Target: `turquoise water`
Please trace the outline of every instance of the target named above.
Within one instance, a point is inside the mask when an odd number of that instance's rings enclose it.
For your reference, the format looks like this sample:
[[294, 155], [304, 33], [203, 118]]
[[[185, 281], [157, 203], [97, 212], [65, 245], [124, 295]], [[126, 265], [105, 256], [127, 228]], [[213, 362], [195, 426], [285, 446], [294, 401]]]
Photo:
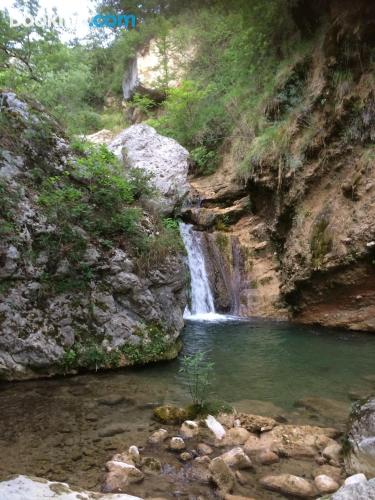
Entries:
[[[186, 404], [189, 400], [184, 381], [179, 372], [181, 360], [166, 363], [158, 363], [141, 368], [86, 374], [65, 378], [17, 383], [0, 384], [0, 480], [14, 473], [25, 473], [62, 481], [68, 481], [73, 485], [93, 489], [99, 489], [103, 475], [103, 464], [117, 451], [122, 451], [132, 444], [142, 445], [152, 431], [160, 425], [152, 421], [152, 408], [160, 404], [171, 403]], [[256, 320], [215, 323], [188, 322], [183, 333], [184, 346], [183, 355], [205, 350], [215, 365], [212, 389], [214, 393], [213, 398], [232, 403], [238, 410], [277, 417], [281, 416], [291, 422], [344, 426], [350, 407], [349, 393], [364, 394], [372, 392], [375, 387], [375, 335], [351, 333]], [[121, 433], [109, 436], [103, 435], [102, 430], [113, 425], [124, 427]], [[312, 407], [303, 408], [295, 406], [296, 401], [304, 398], [314, 399]], [[106, 400], [115, 397], [115, 403]]]
[[[207, 352], [209, 357], [215, 364], [215, 375], [213, 383], [213, 390], [218, 398], [230, 402], [245, 400], [256, 400], [269, 401], [285, 409], [292, 409], [296, 401], [306, 397], [314, 396], [339, 400], [347, 400], [349, 391], [371, 390], [371, 386], [363, 377], [375, 374], [375, 335], [340, 331], [255, 320], [250, 322], [245, 321], [214, 323], [188, 323], [183, 334], [184, 346], [183, 354], [190, 354], [199, 351]], [[180, 362], [176, 361], [169, 364], [150, 367], [139, 371], [139, 375], [148, 378], [153, 375], [166, 379], [169, 384], [182, 387], [182, 380], [178, 373]]]

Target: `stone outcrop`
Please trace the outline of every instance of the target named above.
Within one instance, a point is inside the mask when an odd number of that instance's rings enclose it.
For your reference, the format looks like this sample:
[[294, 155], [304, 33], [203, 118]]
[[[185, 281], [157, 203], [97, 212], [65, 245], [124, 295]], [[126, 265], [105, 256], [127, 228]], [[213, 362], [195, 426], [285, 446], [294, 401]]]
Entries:
[[345, 465], [348, 472], [353, 474], [358, 473], [364, 473], [369, 478], [375, 477], [375, 399], [371, 399], [361, 405], [356, 405], [352, 413], [350, 427], [347, 438], [347, 452], [345, 455]]
[[[108, 247], [101, 239], [81, 227], [78, 218], [75, 224], [63, 226], [69, 240], [63, 245], [55, 221], [51, 221], [40, 200], [40, 194], [47, 179], [55, 179], [64, 174], [68, 176], [75, 158], [60, 128], [38, 105], [21, 101], [12, 93], [1, 93], [2, 114], [7, 121], [6, 134], [1, 138], [0, 172], [1, 207], [0, 216], [1, 237], [0, 250], [0, 376], [9, 379], [28, 378], [84, 368], [95, 369], [176, 357], [179, 348], [178, 337], [184, 324], [182, 315], [186, 304], [185, 287], [185, 266], [182, 255], [167, 251], [158, 264], [140, 265], [131, 242], [119, 239]], [[151, 215], [141, 207], [140, 237], [153, 239], [157, 236]], [[186, 167], [183, 163], [179, 188], [176, 174], [174, 184], [168, 183], [168, 194], [185, 191], [182, 173]], [[76, 193], [80, 182], [72, 177], [71, 184], [63, 193]], [[175, 161], [186, 159], [185, 150], [176, 145]], [[78, 244], [79, 259], [74, 260], [74, 250]], [[134, 155], [141, 161], [141, 150]], [[151, 149], [146, 158], [151, 159]], [[69, 239], [70, 232], [75, 235]]]
[[153, 183], [161, 196], [156, 205], [164, 211], [171, 212], [180, 204], [189, 191], [187, 180], [189, 152], [173, 139], [159, 135], [153, 128], [145, 124], [140, 124], [129, 127], [116, 136], [109, 145], [109, 149], [122, 161], [125, 169], [135, 168], [140, 169], [151, 177]]
[[79, 489], [70, 488], [68, 484], [64, 483], [48, 481], [44, 479], [20, 475], [6, 481], [0, 482], [0, 498], [11, 500], [18, 500], [22, 499], [33, 500], [47, 499], [64, 500], [142, 500], [137, 497], [125, 494], [102, 494], [95, 492], [86, 491]]

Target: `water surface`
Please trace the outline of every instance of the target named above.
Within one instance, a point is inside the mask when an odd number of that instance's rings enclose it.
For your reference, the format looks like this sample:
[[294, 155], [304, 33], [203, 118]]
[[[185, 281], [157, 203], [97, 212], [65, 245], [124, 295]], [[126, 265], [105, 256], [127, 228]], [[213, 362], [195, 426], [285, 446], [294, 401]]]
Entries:
[[[43, 380], [0, 385], [0, 479], [14, 473], [33, 474], [55, 480], [69, 481], [72, 485], [95, 489], [100, 487], [105, 463], [116, 451], [122, 451], [132, 444], [142, 445], [151, 431], [159, 426], [151, 421], [152, 407], [166, 402], [185, 403], [189, 401], [183, 381], [179, 373], [180, 359], [169, 363], [156, 364], [142, 368], [102, 373], [92, 373], [63, 379]], [[204, 350], [215, 364], [213, 387], [214, 397], [231, 403], [242, 410], [284, 417], [291, 421], [333, 425], [345, 417], [350, 405], [349, 393], [360, 393], [372, 391], [371, 375], [375, 375], [375, 336], [295, 326], [285, 323], [266, 322], [259, 321], [197, 322], [188, 323], [183, 334], [185, 355]], [[307, 397], [323, 398], [324, 414], [314, 409], [296, 408], [295, 402]], [[123, 426], [123, 432], [112, 436], [103, 436], [103, 430], [114, 424]]]

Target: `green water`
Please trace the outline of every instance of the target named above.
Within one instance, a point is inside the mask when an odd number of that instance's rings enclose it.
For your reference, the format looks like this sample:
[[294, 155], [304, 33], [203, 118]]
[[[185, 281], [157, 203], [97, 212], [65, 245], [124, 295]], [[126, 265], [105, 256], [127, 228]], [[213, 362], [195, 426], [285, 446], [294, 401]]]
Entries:
[[[151, 419], [153, 406], [165, 403], [185, 403], [189, 401], [184, 382], [179, 373], [180, 360], [167, 363], [159, 363], [142, 368], [100, 373], [92, 373], [66, 378], [0, 385], [0, 479], [15, 473], [33, 474], [55, 480], [68, 481], [73, 485], [94, 489], [99, 489], [103, 476], [103, 464], [117, 451], [122, 451], [132, 444], [142, 445], [153, 430], [160, 426]], [[242, 411], [274, 416], [282, 416], [290, 422], [336, 425], [344, 423], [350, 408], [349, 393], [370, 393], [375, 386], [375, 336], [295, 326], [285, 323], [258, 321], [234, 321], [221, 323], [188, 323], [183, 334], [184, 346], [183, 355], [204, 350], [215, 364], [213, 383], [214, 398], [229, 402]], [[295, 407], [296, 401], [308, 397], [323, 398], [323, 409]], [[101, 430], [114, 424], [120, 424], [125, 427], [122, 433], [103, 437]], [[120, 396], [123, 400], [113, 405], [105, 401], [108, 396]]]

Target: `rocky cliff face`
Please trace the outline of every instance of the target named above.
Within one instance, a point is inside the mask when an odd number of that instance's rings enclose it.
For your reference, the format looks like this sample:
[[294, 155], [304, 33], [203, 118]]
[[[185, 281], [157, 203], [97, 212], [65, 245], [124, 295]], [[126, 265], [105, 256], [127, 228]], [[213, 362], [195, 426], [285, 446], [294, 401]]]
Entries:
[[[24, 101], [11, 92], [1, 92], [0, 97], [1, 141], [0, 164], [0, 378], [18, 379], [71, 371], [82, 368], [92, 369], [121, 366], [174, 357], [178, 351], [178, 337], [183, 325], [182, 314], [186, 304], [185, 287], [186, 271], [180, 244], [172, 245], [169, 240], [178, 240], [178, 232], [171, 234], [166, 231], [157, 215], [148, 213], [137, 200], [136, 184], [132, 185], [132, 193], [119, 175], [113, 178], [113, 186], [108, 185], [110, 171], [98, 166], [107, 153], [100, 149], [94, 159], [77, 159], [58, 126], [38, 104]], [[93, 177], [83, 172], [86, 164], [92, 169]], [[121, 209], [117, 210], [116, 192], [119, 196]], [[121, 205], [123, 197], [128, 197], [128, 205]], [[114, 159], [108, 155], [108, 162], [113, 164]], [[98, 220], [98, 227], [94, 227], [93, 220]]]
[[[228, 268], [233, 268], [233, 241], [239, 246], [241, 261], [240, 313], [247, 315], [289, 318], [305, 323], [371, 331], [375, 330], [375, 155], [375, 106], [373, 52], [375, 33], [374, 7], [363, 1], [355, 6], [330, 1], [328, 11], [329, 20], [310, 54], [293, 64], [279, 82], [278, 92], [265, 103], [264, 117], [277, 124], [268, 130], [270, 135], [259, 138], [249, 137], [241, 155], [234, 139], [228, 140], [221, 166], [213, 176], [191, 180], [202, 208], [187, 210], [185, 217], [211, 232], [209, 245], [223, 246]], [[221, 265], [215, 265], [211, 275], [219, 296], [228, 288], [219, 278]]]

